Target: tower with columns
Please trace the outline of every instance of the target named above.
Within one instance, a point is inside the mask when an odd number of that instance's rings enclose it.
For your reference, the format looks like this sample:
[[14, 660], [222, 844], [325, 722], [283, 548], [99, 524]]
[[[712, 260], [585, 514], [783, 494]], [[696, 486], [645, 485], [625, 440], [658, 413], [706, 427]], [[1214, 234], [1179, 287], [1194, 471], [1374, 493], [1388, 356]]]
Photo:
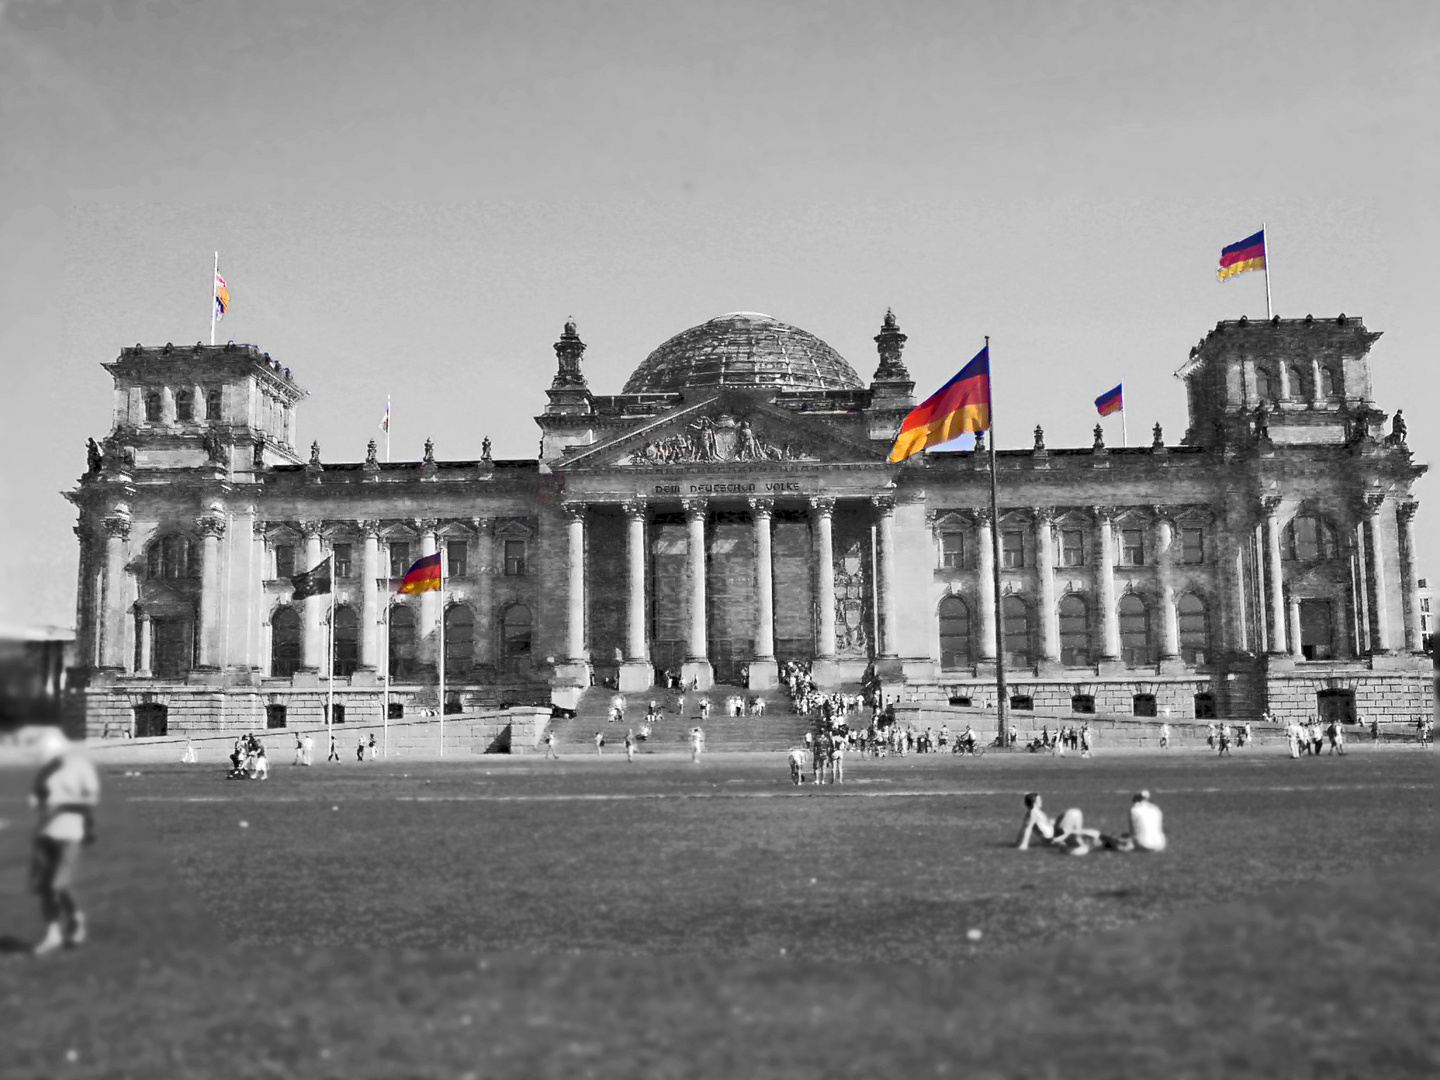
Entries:
[[[1393, 421], [1371, 399], [1369, 355], [1378, 336], [1355, 317], [1220, 322], [1177, 370], [1190, 403], [1188, 431], [1171, 445], [1157, 425], [1151, 446], [1048, 448], [1038, 428], [1033, 448], [998, 451], [999, 515], [989, 512], [989, 455], [961, 450], [888, 463], [889, 445], [915, 399], [898, 318], [888, 310], [876, 335], [877, 365], [868, 385], [842, 356], [815, 335], [756, 312], [732, 312], [674, 335], [639, 363], [619, 394], [595, 394], [584, 371], [585, 342], [571, 319], [554, 344], [556, 370], [540, 414], [541, 456], [450, 460], [428, 449], [422, 462], [327, 461], [318, 444], [300, 454], [294, 408], [306, 395], [283, 366], [248, 346], [125, 349], [113, 363], [114, 425], [70, 497], [79, 510], [79, 669], [90, 730], [237, 730], [321, 720], [328, 681], [351, 718], [378, 719], [386, 683], [400, 713], [540, 701], [574, 707], [588, 691], [650, 695], [665, 686], [775, 688], [789, 664], [808, 666], [821, 687], [849, 689], [876, 675], [892, 694], [975, 704], [993, 697], [998, 617], [1013, 709], [1150, 716], [1416, 715], [1428, 707], [1412, 485], [1426, 467], [1412, 459], [1398, 412]], [[445, 592], [398, 597], [390, 584], [414, 560], [439, 551], [448, 565]], [[334, 597], [295, 598], [291, 577], [331, 559]], [[999, 540], [998, 595], [991, 539]]]

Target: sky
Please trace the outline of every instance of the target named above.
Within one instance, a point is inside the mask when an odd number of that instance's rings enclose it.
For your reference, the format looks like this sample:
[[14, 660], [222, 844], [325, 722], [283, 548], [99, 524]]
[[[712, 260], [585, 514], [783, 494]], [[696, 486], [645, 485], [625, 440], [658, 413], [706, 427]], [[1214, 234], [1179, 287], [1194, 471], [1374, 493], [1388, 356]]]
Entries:
[[[650, 351], [675, 333], [726, 311], [760, 310], [824, 338], [868, 381], [877, 363], [873, 339], [889, 306], [910, 338], [904, 355], [922, 397], [945, 381], [990, 336], [998, 445], [1024, 447], [1040, 423], [1051, 447], [1089, 444], [1096, 396], [1123, 380], [1132, 442], [1158, 421], [1173, 444], [1185, 433], [1183, 390], [1173, 373], [1216, 320], [1265, 315], [1263, 275], [1215, 281], [1219, 248], [1267, 225], [1275, 313], [1360, 316], [1383, 335], [1372, 353], [1376, 406], [1405, 409], [1417, 460], [1440, 462], [1437, 289], [1440, 63], [1440, 5], [1421, 3], [898, 3], [450, 2], [446, 0], [0, 0], [0, 506], [0, 625], [74, 625], [75, 509], [61, 497], [85, 470], [84, 440], [110, 429], [108, 362], [126, 345], [208, 340], [211, 267], [217, 249], [233, 302], [218, 334], [271, 352], [311, 394], [298, 410], [298, 444], [321, 443], [323, 460], [360, 460], [391, 395], [394, 459], [418, 458], [428, 436], [442, 458], [476, 458], [487, 435], [498, 457], [533, 457], [561, 326], [576, 318], [592, 391], [613, 394]], [[1429, 475], [1417, 485], [1422, 572], [1439, 573], [1440, 489]]]

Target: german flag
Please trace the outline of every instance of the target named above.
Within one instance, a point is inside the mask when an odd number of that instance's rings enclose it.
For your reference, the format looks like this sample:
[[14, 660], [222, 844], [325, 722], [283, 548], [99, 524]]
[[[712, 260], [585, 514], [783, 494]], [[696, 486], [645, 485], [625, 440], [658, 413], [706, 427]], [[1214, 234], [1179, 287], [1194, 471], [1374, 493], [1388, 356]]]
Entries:
[[1266, 268], [1266, 256], [1264, 230], [1261, 230], [1239, 242], [1230, 245], [1222, 249], [1216, 278], [1221, 281], [1247, 270]]
[[932, 446], [947, 442], [963, 433], [987, 430], [990, 424], [989, 358], [987, 345], [952, 379], [907, 415], [889, 457], [891, 463], [899, 462]]
[[440, 590], [442, 578], [441, 553], [430, 555], [415, 562], [404, 575], [397, 588], [398, 593], [409, 594]]
[[1095, 399], [1098, 415], [1105, 416], [1123, 410], [1123, 383]]

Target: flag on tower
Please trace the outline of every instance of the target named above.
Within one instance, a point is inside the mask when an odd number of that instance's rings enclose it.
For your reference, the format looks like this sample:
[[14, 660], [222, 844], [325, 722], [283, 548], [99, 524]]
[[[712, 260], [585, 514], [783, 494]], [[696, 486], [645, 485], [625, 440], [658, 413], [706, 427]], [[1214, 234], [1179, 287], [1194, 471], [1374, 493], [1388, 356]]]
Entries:
[[1266, 254], [1264, 228], [1239, 242], [1232, 244], [1222, 249], [1216, 278], [1221, 281], [1247, 270], [1266, 268]]
[[312, 569], [295, 575], [290, 578], [293, 588], [292, 600], [300, 600], [310, 596], [332, 593], [331, 559], [327, 557], [324, 561]]
[[388, 434], [390, 427], [390, 402], [388, 398], [382, 420], [379, 425], [380, 429]]
[[217, 269], [215, 273], [214, 293], [215, 309], [216, 320], [223, 319], [230, 305], [230, 298], [226, 282]]
[[440, 590], [442, 581], [441, 555], [438, 551], [436, 554], [424, 557], [415, 562], [405, 574], [398, 585], [397, 592], [403, 594], [409, 594]]
[[1100, 416], [1107, 416], [1123, 410], [1123, 383], [1110, 390], [1095, 399], [1095, 405]]
[[916, 453], [948, 441], [963, 433], [987, 430], [990, 424], [989, 358], [987, 345], [953, 378], [908, 414], [904, 420], [889, 458], [892, 463], [902, 461]]

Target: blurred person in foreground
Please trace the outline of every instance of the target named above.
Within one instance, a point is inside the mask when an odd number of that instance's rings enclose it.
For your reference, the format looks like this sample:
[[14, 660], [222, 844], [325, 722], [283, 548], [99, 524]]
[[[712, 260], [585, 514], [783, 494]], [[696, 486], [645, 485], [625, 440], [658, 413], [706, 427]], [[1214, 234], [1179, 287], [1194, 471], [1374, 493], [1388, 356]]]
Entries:
[[100, 794], [99, 778], [93, 765], [57, 728], [44, 728], [33, 743], [42, 765], [35, 779], [31, 802], [40, 812], [32, 849], [31, 886], [38, 895], [47, 926], [44, 938], [32, 948], [35, 955], [43, 955], [64, 946], [73, 947], [84, 942], [87, 926], [72, 891], [77, 873], [81, 845], [95, 840], [94, 813]]

